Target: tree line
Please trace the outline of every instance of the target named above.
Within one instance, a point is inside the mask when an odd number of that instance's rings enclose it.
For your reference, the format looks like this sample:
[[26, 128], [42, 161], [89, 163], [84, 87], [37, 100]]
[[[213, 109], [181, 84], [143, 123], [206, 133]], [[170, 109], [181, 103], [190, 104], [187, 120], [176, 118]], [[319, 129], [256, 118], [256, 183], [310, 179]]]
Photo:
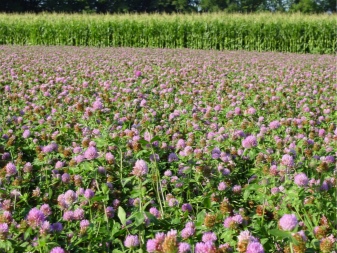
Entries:
[[262, 11], [283, 12], [290, 12], [317, 13], [327, 12], [329, 13], [336, 12], [336, 0], [0, 0], [0, 12], [33, 12], [37, 13], [42, 12], [84, 13], [163, 13], [180, 13], [203, 12], [216, 12], [220, 11], [249, 13]]

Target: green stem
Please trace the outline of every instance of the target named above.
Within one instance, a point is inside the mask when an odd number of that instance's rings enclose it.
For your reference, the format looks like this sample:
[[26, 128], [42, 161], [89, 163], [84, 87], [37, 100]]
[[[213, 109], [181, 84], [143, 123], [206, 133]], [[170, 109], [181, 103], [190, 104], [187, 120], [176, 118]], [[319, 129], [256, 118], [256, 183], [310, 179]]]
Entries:
[[89, 209], [90, 217], [90, 221], [92, 221], [92, 210], [91, 203], [90, 199], [88, 200], [89, 204]]
[[140, 178], [138, 178], [138, 183], [140, 192], [139, 199], [140, 197], [139, 206], [139, 210], [141, 214], [143, 210], [142, 209], [142, 202], [143, 196], [142, 187], [142, 183]]
[[17, 198], [15, 194], [14, 201], [14, 203], [13, 208], [15, 212], [16, 206]]
[[96, 235], [97, 238], [99, 231], [100, 233], [100, 228], [101, 222], [99, 221], [98, 227]]
[[292, 242], [290, 242], [289, 245], [290, 245], [290, 249], [291, 253], [294, 253], [293, 250]]
[[[157, 164], [157, 162], [155, 158], [155, 153], [152, 146], [151, 150], [154, 158], [155, 171], [154, 173], [156, 180], [156, 191], [159, 204], [160, 206], [161, 216], [162, 218], [164, 213], [163, 209], [163, 205], [162, 204], [164, 200], [165, 199], [162, 191], [159, 190], [162, 189], [160, 179], [160, 175], [159, 170]], [[161, 197], [160, 195], [160, 191], [162, 195]], [[162, 200], [161, 198], [162, 196]]]
[[42, 250], [40, 244], [40, 239], [38, 239], [38, 244], [39, 252], [42, 253]]
[[122, 183], [123, 178], [122, 174], [123, 166], [123, 153], [121, 149], [119, 149], [120, 153], [120, 181], [122, 187], [123, 185], [123, 181]]
[[[261, 228], [263, 226], [264, 222], [265, 208], [265, 197], [263, 200], [263, 213], [261, 223]], [[266, 196], [266, 187], [264, 187], [264, 196]]]

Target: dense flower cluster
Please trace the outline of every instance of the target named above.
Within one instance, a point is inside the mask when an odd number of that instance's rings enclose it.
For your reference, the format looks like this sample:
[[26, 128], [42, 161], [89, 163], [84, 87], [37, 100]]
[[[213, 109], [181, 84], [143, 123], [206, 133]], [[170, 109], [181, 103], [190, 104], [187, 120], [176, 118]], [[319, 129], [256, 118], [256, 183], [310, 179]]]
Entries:
[[289, 231], [293, 230], [297, 225], [298, 223], [298, 221], [295, 215], [293, 214], [286, 214], [282, 216], [282, 217], [279, 221], [279, 225], [282, 230]]
[[91, 252], [138, 251], [158, 253], [216, 253], [313, 252], [332, 252], [335, 242], [336, 226], [333, 209], [336, 185], [336, 142], [337, 138], [335, 93], [336, 87], [335, 55], [298, 55], [277, 53], [152, 49], [0, 46], [0, 175], [0, 239], [10, 252]]

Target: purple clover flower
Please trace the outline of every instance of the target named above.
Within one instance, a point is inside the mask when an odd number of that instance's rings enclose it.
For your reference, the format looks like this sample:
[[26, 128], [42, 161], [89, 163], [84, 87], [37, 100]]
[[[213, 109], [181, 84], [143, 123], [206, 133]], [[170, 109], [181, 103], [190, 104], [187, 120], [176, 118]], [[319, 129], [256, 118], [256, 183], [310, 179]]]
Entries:
[[254, 147], [258, 146], [257, 145], [257, 140], [255, 136], [251, 135], [247, 137], [243, 140], [242, 141], [242, 146], [247, 149]]
[[60, 168], [64, 167], [64, 162], [60, 161], [57, 161], [55, 165], [55, 169], [62, 169]]
[[62, 223], [58, 222], [57, 223], [53, 223], [51, 226], [52, 231], [57, 232], [61, 232], [63, 229], [63, 227]]
[[34, 208], [29, 211], [29, 212], [26, 219], [28, 224], [33, 228], [36, 228], [42, 225], [42, 224], [45, 220], [45, 216], [43, 212], [36, 208]]
[[51, 233], [51, 225], [49, 221], [44, 221], [41, 226], [40, 229], [40, 234], [45, 235], [49, 233], [50, 231]]
[[84, 153], [84, 157], [88, 160], [92, 160], [97, 158], [98, 157], [98, 153], [96, 148], [92, 146], [90, 146]]
[[279, 221], [279, 225], [282, 230], [287, 231], [291, 231], [297, 226], [298, 222], [298, 221], [295, 215], [293, 214], [284, 214]]
[[232, 189], [233, 193], [238, 194], [242, 193], [241, 192], [241, 188], [242, 189], [240, 185], [234, 185]]
[[215, 233], [213, 232], [205, 232], [202, 237], [202, 241], [205, 242], [215, 242], [217, 239], [217, 237]]
[[251, 235], [250, 231], [246, 230], [242, 231], [241, 231], [238, 237], [238, 242], [248, 241], [249, 242], [258, 242], [257, 238], [255, 238], [255, 237]]
[[72, 221], [74, 218], [74, 212], [72, 211], [65, 211], [63, 215], [63, 220], [66, 221]]
[[83, 194], [86, 199], [90, 199], [94, 197], [95, 193], [90, 189], [86, 189], [84, 193], [85, 194]]
[[154, 236], [156, 237], [153, 239], [148, 240], [147, 243], [146, 247], [148, 252], [151, 253], [158, 252], [162, 252], [163, 248], [162, 247], [162, 243], [164, 242], [165, 238], [165, 234], [163, 233], [158, 233]]
[[7, 164], [6, 167], [6, 176], [12, 176], [16, 174], [17, 174], [17, 169], [15, 165], [11, 162]]
[[109, 152], [105, 154], [105, 158], [108, 163], [113, 163], [115, 159], [114, 155], [110, 152]]
[[281, 126], [279, 121], [277, 120], [270, 122], [269, 126], [271, 130], [272, 129], [277, 129]]
[[103, 109], [103, 103], [99, 100], [97, 100], [93, 102], [92, 107], [94, 110], [99, 110]]
[[170, 153], [168, 157], [168, 162], [172, 162], [177, 161], [179, 160], [178, 156], [174, 153]]
[[211, 242], [209, 241], [205, 243], [202, 242], [196, 243], [195, 248], [195, 253], [207, 253], [216, 252], [216, 246]]
[[140, 243], [139, 242], [138, 236], [136, 235], [128, 235], [125, 240], [124, 242], [124, 246], [128, 248], [134, 248], [138, 246], [139, 246]]
[[82, 148], [77, 146], [78, 147], [74, 147], [73, 149], [73, 153], [75, 154], [78, 154], [82, 152]]
[[7, 234], [9, 232], [9, 228], [7, 223], [1, 223], [0, 226], [0, 234]]
[[184, 203], [182, 206], [182, 211], [187, 212], [191, 212], [193, 210], [192, 205], [188, 203]]
[[134, 72], [135, 77], [138, 77], [136, 78], [141, 77], [142, 73], [141, 71], [137, 70]]
[[155, 207], [151, 207], [149, 211], [152, 215], [156, 217], [157, 219], [160, 218], [161, 215], [159, 210]]
[[82, 208], [78, 208], [73, 212], [73, 216], [75, 220], [80, 220], [84, 219], [85, 212], [84, 211]]
[[42, 147], [42, 152], [45, 153], [50, 153], [54, 151], [57, 151], [58, 147], [59, 146], [55, 143], [52, 143], [46, 146]]
[[168, 205], [171, 207], [178, 206], [179, 205], [179, 201], [178, 200], [174, 198], [170, 198], [168, 201]]
[[88, 220], [84, 219], [86, 220], [81, 220], [80, 223], [80, 229], [83, 230], [87, 229], [88, 228], [90, 224], [89, 220]]
[[195, 229], [192, 227], [186, 227], [181, 231], [181, 235], [183, 239], [186, 239], [194, 235], [195, 233]]
[[227, 187], [226, 183], [224, 182], [220, 182], [218, 186], [218, 190], [220, 191], [224, 191]]
[[29, 138], [31, 134], [29, 129], [26, 129], [23, 133], [22, 137], [25, 139]]
[[258, 242], [252, 242], [248, 244], [247, 248], [246, 253], [264, 253], [264, 250], [262, 244]]
[[307, 178], [306, 174], [302, 173], [297, 174], [294, 178], [294, 183], [299, 186], [302, 187], [304, 187], [308, 185], [309, 181], [308, 176]]
[[293, 167], [294, 165], [294, 160], [292, 156], [287, 154], [283, 155], [282, 159], [281, 164], [287, 167]]
[[55, 247], [48, 253], [65, 253], [65, 250], [60, 247]]
[[74, 161], [78, 164], [84, 161], [85, 160], [85, 156], [83, 155], [79, 155], [74, 157]]
[[68, 190], [64, 195], [64, 200], [67, 205], [71, 205], [72, 204], [77, 200], [77, 196], [75, 192], [72, 190]]
[[189, 244], [185, 242], [181, 242], [180, 244], [179, 242], [178, 253], [186, 253], [191, 252], [191, 248], [190, 244]]
[[115, 209], [113, 207], [109, 206], [107, 206], [105, 211], [108, 218], [113, 218], [115, 213]]
[[250, 107], [247, 111], [248, 114], [250, 115], [254, 115], [256, 113], [256, 109], [252, 107]]
[[70, 175], [68, 173], [64, 173], [61, 177], [62, 182], [65, 183], [69, 183], [71, 179]]
[[148, 172], [148, 167], [145, 161], [143, 160], [137, 160], [134, 167], [133, 168], [132, 172], [130, 173], [138, 177], [141, 177], [147, 174]]
[[40, 209], [46, 217], [52, 214], [52, 212], [50, 206], [48, 204], [45, 204], [41, 205]]

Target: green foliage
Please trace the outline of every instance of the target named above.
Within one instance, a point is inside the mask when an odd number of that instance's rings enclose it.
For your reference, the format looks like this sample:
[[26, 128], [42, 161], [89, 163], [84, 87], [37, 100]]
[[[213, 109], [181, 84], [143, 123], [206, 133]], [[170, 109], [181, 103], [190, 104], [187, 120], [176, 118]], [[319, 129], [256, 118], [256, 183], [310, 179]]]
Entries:
[[310, 15], [295, 14], [291, 15], [281, 14], [256, 14], [250, 15], [217, 13], [219, 14], [161, 15], [132, 15], [128, 14], [122, 15], [85, 15], [45, 14], [35, 15], [31, 14], [23, 15], [14, 15], [4, 14], [0, 15], [0, 44], [39, 45], [71, 45], [75, 46], [144, 47], [231, 50], [275, 51], [305, 53], [332, 53], [336, 51], [337, 39], [335, 25], [335, 16], [323, 15]]
[[145, 13], [172, 13], [209, 12], [220, 11], [249, 13], [259, 11], [300, 11], [305, 13], [312, 12], [336, 12], [336, 2], [333, 0], [126, 0], [51, 0], [1, 0], [0, 12], [19, 12], [21, 13], [32, 12], [36, 13], [41, 12], [76, 13]]
[[296, 4], [292, 5], [291, 10], [294, 11], [299, 11], [303, 13], [311, 13], [320, 12], [321, 10], [319, 5], [313, 0], [301, 0]]

